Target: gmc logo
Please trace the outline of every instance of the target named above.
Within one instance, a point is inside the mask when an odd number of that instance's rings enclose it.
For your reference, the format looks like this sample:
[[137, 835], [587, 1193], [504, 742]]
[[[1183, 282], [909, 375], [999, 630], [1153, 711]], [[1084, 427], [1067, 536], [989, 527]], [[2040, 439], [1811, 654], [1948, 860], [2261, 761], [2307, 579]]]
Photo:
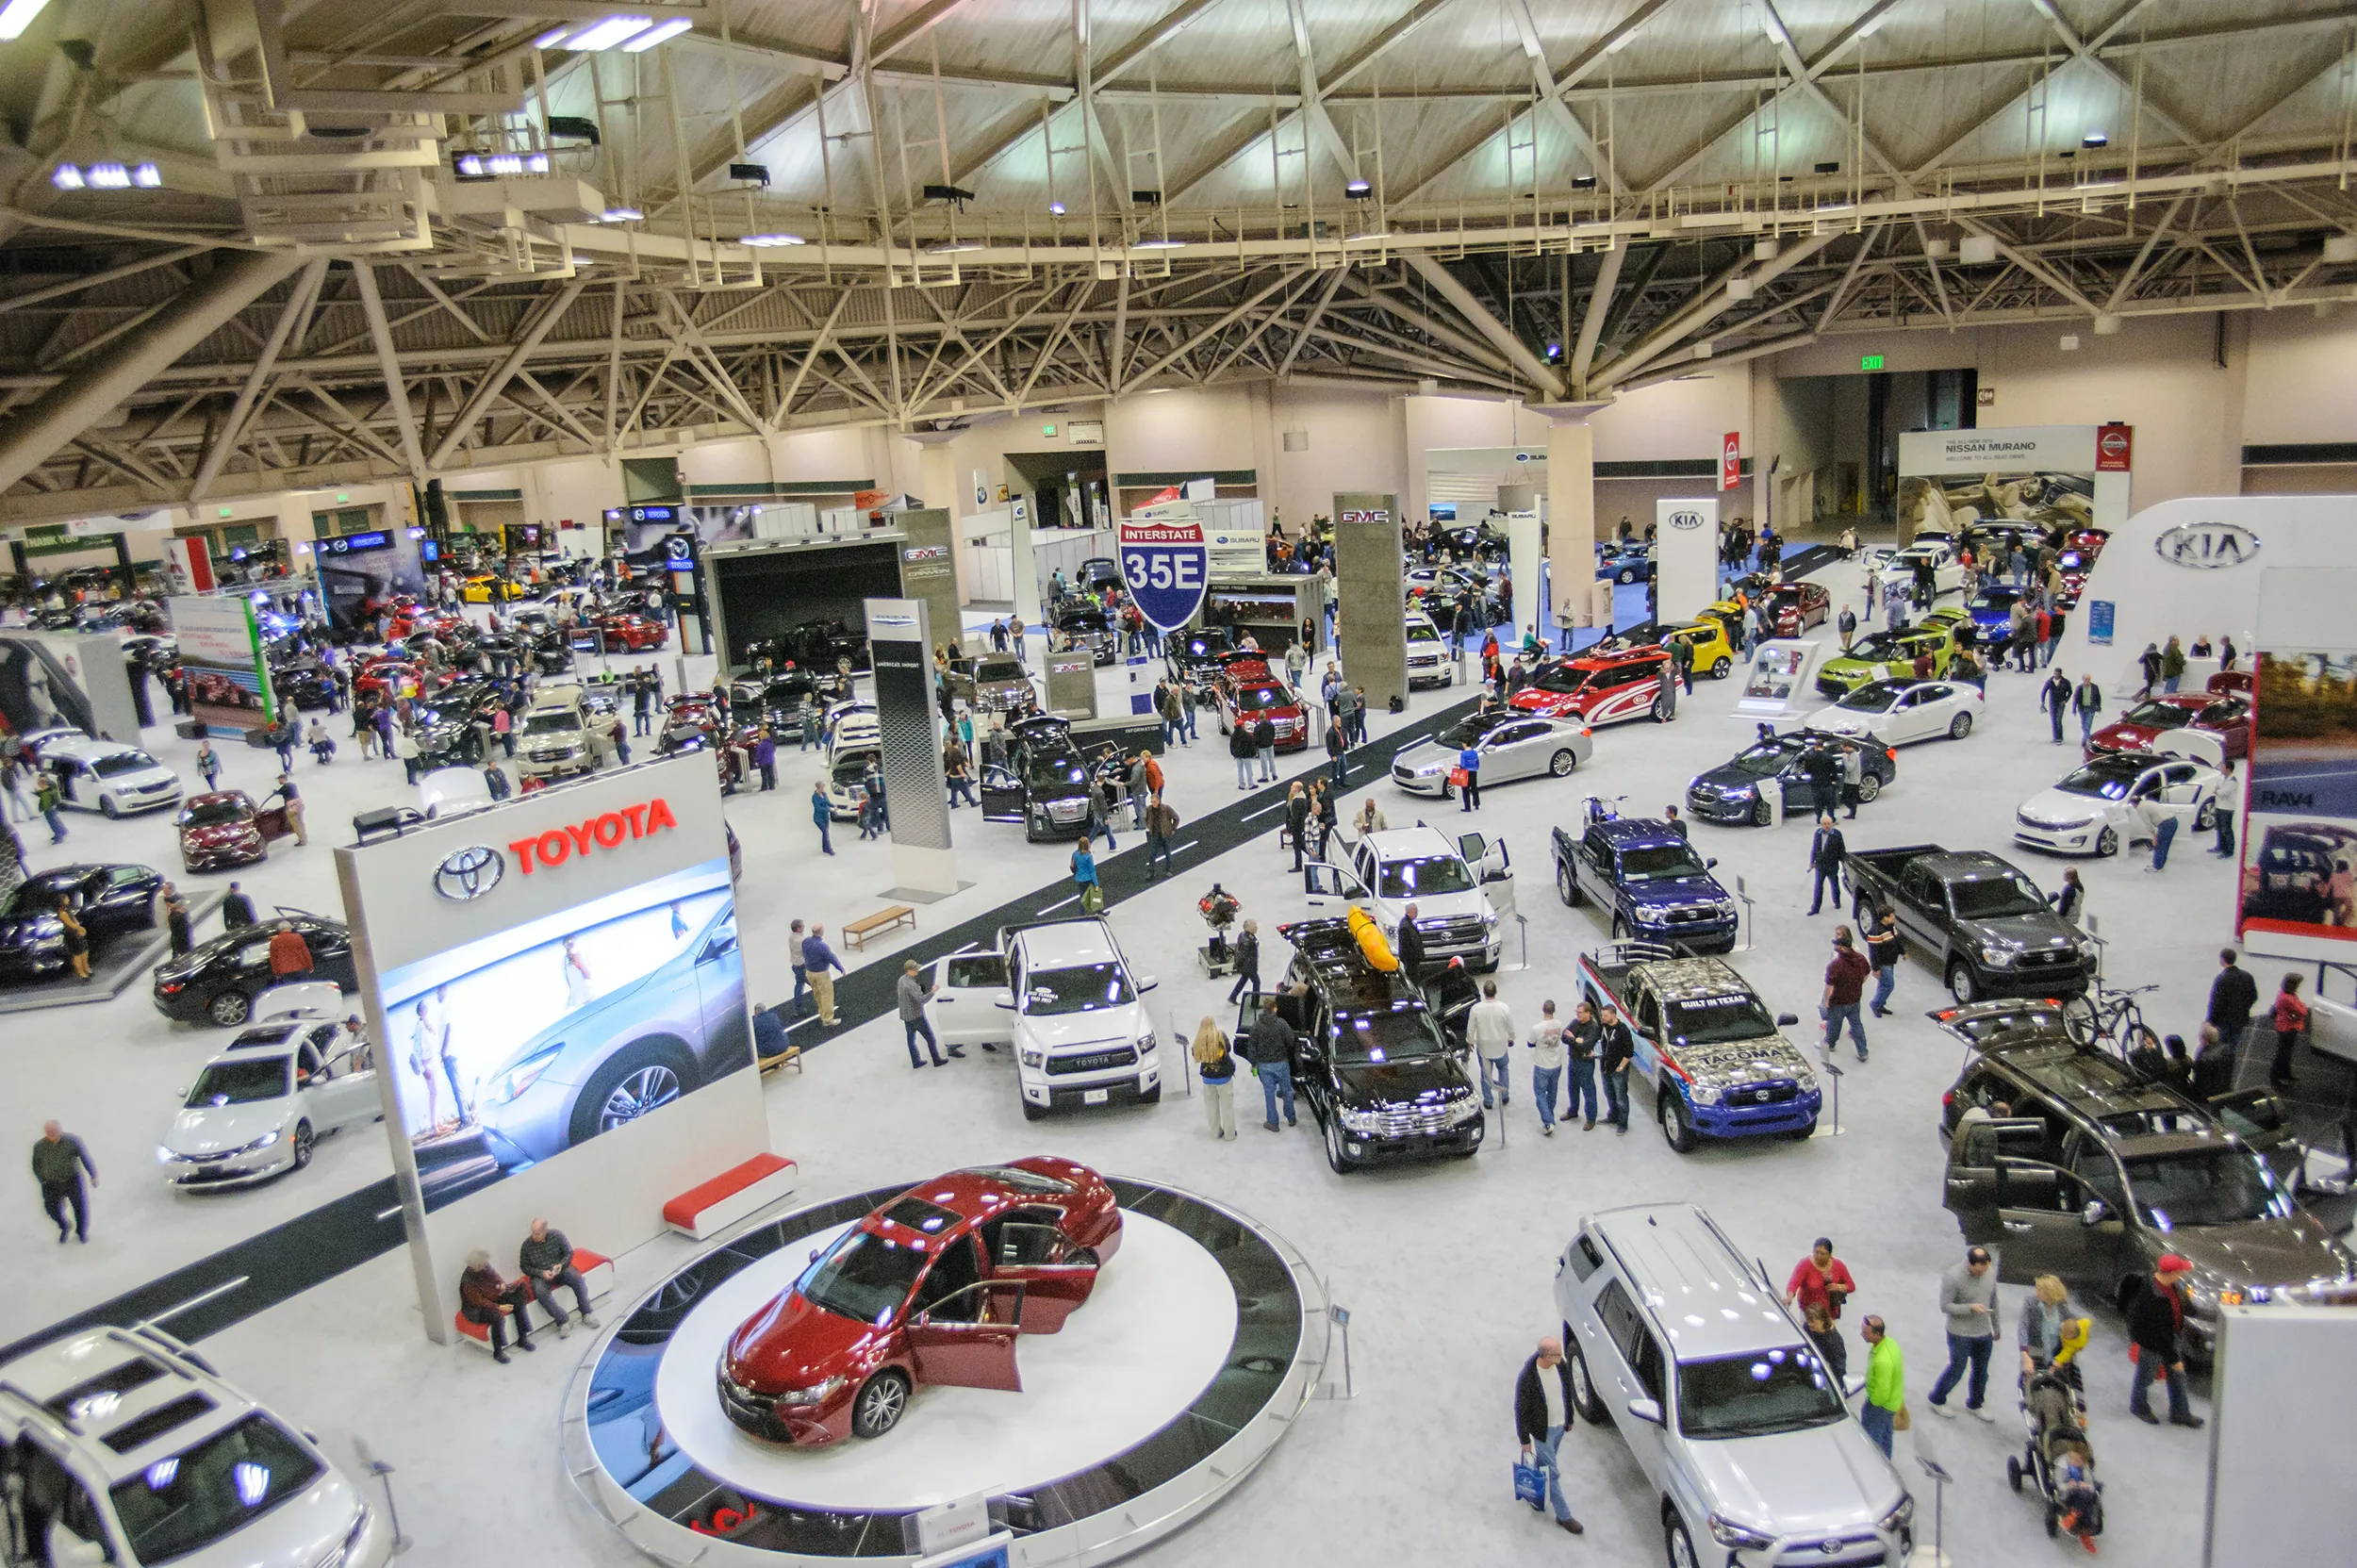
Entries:
[[594, 849], [616, 849], [625, 840], [651, 836], [656, 832], [679, 826], [666, 800], [658, 798], [650, 802], [631, 805], [584, 820], [577, 827], [569, 825], [512, 842], [506, 847], [518, 859], [521, 872], [528, 876], [537, 868], [557, 867], [576, 855], [586, 857]]

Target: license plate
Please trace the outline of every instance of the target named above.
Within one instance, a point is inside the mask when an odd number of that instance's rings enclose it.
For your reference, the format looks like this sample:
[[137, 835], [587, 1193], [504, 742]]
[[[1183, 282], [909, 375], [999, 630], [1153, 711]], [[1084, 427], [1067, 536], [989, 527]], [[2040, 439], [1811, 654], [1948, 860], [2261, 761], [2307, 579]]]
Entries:
[[1083, 1103], [1091, 1105], [1107, 1103], [1111, 1092], [1106, 1089], [1091, 1089], [1083, 1091]]

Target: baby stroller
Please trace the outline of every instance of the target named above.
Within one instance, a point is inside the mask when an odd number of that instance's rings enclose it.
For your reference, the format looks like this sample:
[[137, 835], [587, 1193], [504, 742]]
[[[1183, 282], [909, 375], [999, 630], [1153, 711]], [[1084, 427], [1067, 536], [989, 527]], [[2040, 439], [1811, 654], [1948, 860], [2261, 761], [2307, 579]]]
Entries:
[[2087, 1437], [2083, 1378], [2075, 1363], [2065, 1363], [2034, 1373], [2024, 1382], [2021, 1406], [2027, 1435], [2023, 1456], [2006, 1459], [2007, 1478], [2014, 1492], [2021, 1492], [2025, 1477], [2034, 1481], [2045, 1504], [2045, 1527], [2050, 1539], [2068, 1531], [2091, 1554], [2102, 1529], [2102, 1483], [2094, 1477], [2094, 1463]]

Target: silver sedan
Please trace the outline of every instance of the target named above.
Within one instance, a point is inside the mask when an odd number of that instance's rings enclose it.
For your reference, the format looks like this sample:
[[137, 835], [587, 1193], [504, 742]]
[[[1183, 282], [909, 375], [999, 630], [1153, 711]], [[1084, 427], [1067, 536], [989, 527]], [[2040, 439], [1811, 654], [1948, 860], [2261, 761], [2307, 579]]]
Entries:
[[1579, 723], [1511, 710], [1473, 716], [1397, 753], [1392, 768], [1393, 783], [1410, 793], [1446, 796], [1450, 771], [1459, 765], [1461, 752], [1470, 746], [1480, 754], [1479, 781], [1483, 787], [1540, 775], [1568, 776], [1593, 753], [1591, 729]]

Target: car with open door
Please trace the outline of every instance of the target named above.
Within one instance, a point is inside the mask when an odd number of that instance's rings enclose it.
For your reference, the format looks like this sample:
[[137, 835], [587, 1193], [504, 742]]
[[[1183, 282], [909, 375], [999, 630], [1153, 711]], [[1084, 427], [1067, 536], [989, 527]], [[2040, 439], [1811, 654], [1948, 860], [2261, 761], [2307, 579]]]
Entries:
[[755, 1438], [806, 1448], [882, 1436], [898, 1425], [925, 1386], [957, 1386], [1022, 1392], [1016, 1343], [1022, 1334], [1056, 1333], [1093, 1293], [1100, 1272], [1118, 1252], [1124, 1227], [1113, 1191], [1098, 1173], [1070, 1161], [1038, 1156], [960, 1170], [918, 1183], [853, 1223], [830, 1245], [811, 1250], [809, 1265], [789, 1288], [742, 1323], [730, 1337], [715, 1369], [717, 1399], [732, 1423]]
[[926, 1015], [943, 1047], [975, 1045], [993, 1052], [1011, 1042], [1014, 1032], [1014, 1013], [997, 1007], [997, 999], [1009, 992], [1007, 955], [996, 949], [974, 946], [933, 962], [930, 975], [932, 990], [925, 1005]]
[[235, 867], [265, 861], [270, 842], [289, 835], [281, 808], [263, 813], [243, 790], [222, 790], [188, 797], [174, 823], [185, 872], [192, 873]]
[[318, 1137], [380, 1119], [382, 1108], [372, 1052], [363, 1036], [338, 1018], [294, 1015], [252, 1022], [201, 1069], [156, 1151], [167, 1184], [184, 1191], [248, 1185], [309, 1165]]
[[1129, 962], [1109, 923], [1095, 916], [1010, 926], [999, 933], [998, 947], [1007, 962], [1008, 984], [992, 1001], [1009, 1019], [1022, 1107], [1026, 1119], [1040, 1120], [1052, 1111], [1126, 1103], [1155, 1105], [1162, 1096], [1160, 1046], [1143, 996], [1159, 983], [1153, 976], [1138, 973]]
[[63, 926], [56, 912], [60, 900], [66, 900], [87, 932], [93, 954], [118, 936], [156, 927], [161, 876], [152, 868], [137, 865], [87, 863], [56, 867], [34, 873], [0, 900], [0, 984], [34, 982], [61, 972], [67, 967]]
[[1311, 742], [1310, 717], [1301, 698], [1258, 654], [1231, 654], [1226, 659], [1216, 685], [1218, 732], [1227, 735], [1238, 723], [1255, 727], [1263, 717], [1270, 720], [1274, 734], [1274, 749], [1279, 752], [1302, 751]]
[[1383, 936], [1396, 950], [1400, 923], [1408, 907], [1414, 905], [1427, 967], [1438, 967], [1458, 957], [1473, 971], [1494, 969], [1502, 954], [1501, 922], [1515, 912], [1512, 865], [1506, 842], [1475, 831], [1452, 839], [1421, 821], [1412, 827], [1362, 834], [1351, 843], [1341, 864], [1310, 863], [1304, 870], [1306, 899], [1310, 909], [1365, 908]]
[[2224, 757], [2240, 760], [2249, 754], [2253, 705], [2248, 693], [2181, 692], [2157, 695], [2130, 708], [2116, 721], [2095, 731], [2085, 748], [2090, 755], [2106, 751], [2155, 751], [2180, 731], [2215, 736]]
[[312, 980], [336, 984], [341, 992], [357, 989], [357, 979], [348, 930], [341, 923], [284, 907], [255, 924], [226, 933], [158, 965], [153, 972], [153, 1000], [167, 1017], [182, 1021], [205, 1021], [219, 1027], [234, 1027], [248, 1021], [256, 999], [276, 982], [269, 962], [269, 943], [280, 920], [288, 921], [303, 938], [313, 959]]
[[1810, 628], [1824, 624], [1829, 618], [1831, 610], [1830, 595], [1824, 586], [1814, 581], [1783, 583], [1769, 591], [1769, 612], [1772, 618], [1773, 635], [1780, 637], [1800, 637]]
[[990, 764], [981, 769], [979, 793], [984, 820], [1022, 823], [1028, 842], [1079, 838], [1087, 831], [1091, 787], [1089, 765], [1077, 752], [1059, 746], [1046, 745], [1038, 749], [1027, 747], [1020, 766]]
[[1432, 685], [1449, 686], [1455, 685], [1456, 666], [1449, 645], [1428, 616], [1419, 611], [1409, 611], [1405, 618], [1407, 651], [1407, 679], [1410, 689]]
[[1858, 638], [1848, 648], [1829, 659], [1818, 674], [1815, 687], [1823, 696], [1838, 700], [1869, 682], [1917, 679], [1917, 660], [1927, 655], [1930, 663], [1928, 678], [1944, 678], [1953, 664], [1955, 651], [1953, 623], [1927, 621], [1900, 630], [1881, 630]]
[[1803, 761], [1813, 746], [1833, 747], [1838, 752], [1857, 751], [1860, 761], [1859, 802], [1871, 804], [1896, 777], [1895, 754], [1890, 748], [1864, 740], [1797, 729], [1755, 741], [1725, 763], [1689, 781], [1686, 809], [1699, 820], [1766, 827], [1779, 819], [1777, 815], [1813, 812], [1816, 790]]
[[2017, 810], [2013, 835], [2015, 842], [2055, 854], [2110, 856], [2128, 844], [2151, 838], [2162, 813], [2176, 816], [2183, 825], [2200, 833], [2213, 830], [2224, 776], [2215, 767], [2192, 759], [2144, 752], [2109, 752], [2090, 757], [2054, 785], [2029, 798]]
[[1662, 681], [1672, 668], [1670, 654], [1656, 644], [1613, 654], [1586, 653], [1545, 660], [1528, 684], [1509, 702], [1517, 710], [1581, 722], [1592, 727], [1648, 717], [1666, 723], [1674, 713], [1674, 697], [1662, 691]]
[[184, 789], [176, 773], [140, 749], [111, 741], [88, 738], [77, 734], [55, 741], [41, 750], [37, 765], [57, 783], [61, 806], [100, 813], [110, 817], [174, 806], [180, 802]]

